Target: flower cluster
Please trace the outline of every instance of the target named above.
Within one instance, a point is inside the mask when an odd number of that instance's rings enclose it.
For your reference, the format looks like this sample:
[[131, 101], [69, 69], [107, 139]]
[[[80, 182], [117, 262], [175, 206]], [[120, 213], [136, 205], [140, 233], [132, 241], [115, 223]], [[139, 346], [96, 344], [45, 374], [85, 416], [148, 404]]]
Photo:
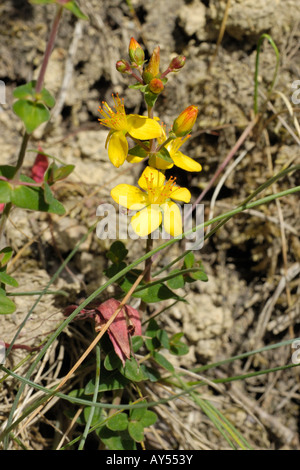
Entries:
[[[120, 73], [131, 75], [137, 82], [130, 87], [140, 90], [144, 95], [148, 111], [148, 116], [133, 114], [126, 114], [124, 104], [118, 95], [113, 96], [114, 110], [105, 101], [99, 108], [100, 117], [99, 122], [110, 129], [106, 141], [109, 159], [115, 167], [120, 167], [124, 162], [137, 163], [143, 161], [149, 161], [138, 182], [138, 187], [126, 184], [120, 184], [111, 190], [111, 195], [114, 201], [123, 207], [135, 212], [131, 219], [131, 225], [134, 231], [141, 237], [147, 236], [161, 226], [172, 236], [176, 237], [182, 235], [182, 225], [181, 212], [175, 201], [190, 202], [191, 194], [187, 188], [182, 188], [176, 185], [176, 178], [166, 179], [164, 172], [175, 166], [190, 172], [198, 172], [202, 169], [200, 164], [180, 151], [181, 146], [188, 140], [198, 114], [198, 107], [193, 105], [189, 106], [178, 115], [168, 133], [158, 117], [154, 117], [154, 106], [159, 94], [163, 91], [168, 79], [167, 75], [172, 72], [176, 72], [184, 66], [186, 57], [180, 56], [175, 57], [164, 72], [160, 72], [160, 47], [155, 48], [148, 63], [145, 62], [145, 55], [143, 49], [135, 39], [131, 38], [129, 46], [129, 53], [130, 63], [125, 60], [119, 60], [115, 66]], [[135, 145], [129, 147], [129, 138]]]

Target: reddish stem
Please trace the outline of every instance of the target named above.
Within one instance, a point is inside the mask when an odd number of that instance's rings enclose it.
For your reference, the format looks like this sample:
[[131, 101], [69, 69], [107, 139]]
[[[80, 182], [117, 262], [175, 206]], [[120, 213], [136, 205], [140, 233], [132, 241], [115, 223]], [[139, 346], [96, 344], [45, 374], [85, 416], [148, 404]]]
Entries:
[[57, 34], [59, 23], [62, 15], [63, 9], [61, 5], [57, 10], [56, 15], [53, 22], [52, 27], [47, 45], [44, 56], [42, 65], [40, 71], [35, 90], [38, 94], [42, 89], [43, 84], [46, 70], [48, 65], [49, 59], [51, 55], [52, 50], [54, 46], [56, 34]]
[[41, 349], [41, 346], [33, 347], [27, 345], [21, 344], [13, 344], [12, 346], [9, 344], [11, 343], [4, 343], [6, 349], [7, 349], [11, 346], [11, 350], [12, 349], [21, 349], [26, 350], [30, 352], [36, 351]]

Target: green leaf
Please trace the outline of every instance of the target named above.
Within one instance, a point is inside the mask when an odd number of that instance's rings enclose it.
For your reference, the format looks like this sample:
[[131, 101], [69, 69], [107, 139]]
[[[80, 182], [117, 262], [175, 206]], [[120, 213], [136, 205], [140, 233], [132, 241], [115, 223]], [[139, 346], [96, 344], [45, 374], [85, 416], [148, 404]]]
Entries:
[[110, 430], [115, 431], [123, 431], [127, 429], [128, 423], [128, 417], [126, 413], [122, 412], [110, 418], [106, 425]]
[[51, 204], [55, 198], [54, 197], [48, 184], [45, 181], [44, 186], [44, 197], [45, 201], [47, 204]]
[[170, 345], [169, 339], [168, 335], [166, 331], [162, 329], [159, 329], [157, 332], [156, 336], [160, 342], [162, 346], [166, 349], [169, 349]]
[[0, 250], [0, 264], [1, 266], [5, 266], [8, 262], [12, 256], [13, 252], [13, 249], [10, 247], [8, 246]]
[[161, 379], [161, 376], [158, 370], [148, 366], [144, 364], [141, 364], [141, 367], [144, 373], [151, 382], [156, 382]]
[[168, 150], [164, 147], [157, 153], [156, 152], [156, 157], [158, 157], [170, 163], [173, 163], [173, 161]]
[[[15, 279], [6, 273], [7, 272], [3, 270], [0, 270], [0, 281], [1, 283], [9, 285], [13, 287], [18, 287], [19, 284], [18, 283]], [[6, 268], [1, 268], [4, 269]]]
[[110, 247], [109, 251], [107, 252], [107, 256], [114, 264], [118, 264], [123, 261], [126, 257], [128, 253], [128, 251], [125, 246], [121, 241], [114, 241]]
[[32, 81], [26, 84], [20, 86], [14, 89], [13, 94], [14, 98], [21, 100], [37, 102], [41, 102], [47, 106], [51, 108], [55, 105], [55, 100], [49, 91], [44, 87], [38, 94], [35, 89], [36, 85], [36, 80], [32, 80]]
[[1, 165], [0, 168], [0, 176], [3, 176], [8, 179], [13, 179], [15, 172], [15, 167], [8, 165]]
[[[31, 210], [47, 212], [62, 215], [65, 213], [65, 209], [61, 203], [53, 197], [49, 204], [45, 200], [45, 195], [43, 187], [32, 187], [28, 186], [20, 185], [11, 190], [11, 202], [18, 207]], [[31, 183], [36, 183], [31, 178], [21, 175], [19, 181]], [[49, 192], [46, 197], [50, 197]]]
[[144, 302], [149, 303], [156, 303], [165, 300], [169, 299], [184, 300], [184, 299], [176, 294], [171, 290], [164, 284], [156, 284], [154, 285], [144, 289], [139, 292], [133, 294], [132, 296], [135, 297], [141, 298]]
[[0, 296], [0, 314], [9, 314], [13, 313], [16, 309], [16, 306], [13, 301], [6, 296], [1, 293]]
[[130, 435], [134, 441], [139, 442], [143, 441], [144, 437], [144, 428], [143, 424], [139, 421], [129, 421], [128, 426], [128, 431]]
[[135, 354], [143, 345], [144, 343], [143, 337], [138, 335], [135, 335], [134, 337], [133, 335], [131, 339], [132, 349]]
[[121, 367], [122, 365], [122, 363], [120, 359], [117, 355], [114, 350], [111, 350], [106, 356], [103, 364], [104, 364], [105, 369], [111, 371]]
[[[94, 409], [92, 421], [91, 420], [90, 426], [95, 426], [104, 419], [103, 410], [100, 408], [95, 407]], [[88, 421], [90, 413], [92, 409], [93, 408], [89, 406], [85, 406], [83, 412], [85, 424]]]
[[38, 101], [42, 101], [47, 107], [52, 108], [55, 104], [55, 100], [51, 93], [45, 88], [43, 88], [40, 94], [35, 96], [40, 100]]
[[152, 108], [154, 105], [159, 95], [160, 94], [155, 94], [150, 91], [149, 92], [149, 88], [146, 92], [145, 90], [144, 96], [146, 104]]
[[55, 169], [54, 173], [53, 171], [53, 176], [54, 182], [64, 179], [68, 176], [74, 171], [75, 167], [75, 165], [64, 165]]
[[0, 181], [0, 203], [7, 203], [11, 201], [11, 187], [9, 183], [5, 181], [1, 180]]
[[128, 86], [128, 88], [139, 90], [142, 92], [145, 92], [148, 86], [149, 85], [144, 85], [139, 82], [135, 82], [137, 83]]
[[160, 366], [164, 368], [170, 372], [174, 372], [174, 368], [172, 364], [160, 353], [156, 351], [154, 351], [151, 353], [153, 358]]
[[169, 350], [171, 354], [178, 356], [186, 355], [189, 351], [189, 347], [184, 343], [179, 340], [182, 338], [183, 334], [182, 332], [173, 335], [170, 339], [170, 346]]
[[208, 277], [204, 271], [200, 268], [199, 271], [190, 273], [190, 277], [194, 280], [200, 280], [204, 282], [206, 282], [208, 281]]
[[[132, 408], [130, 411], [130, 420], [140, 421], [146, 413], [147, 409], [146, 407], [142, 408]], [[142, 403], [146, 404], [146, 400], [143, 400], [139, 402]]]
[[13, 110], [18, 117], [22, 120], [25, 126], [27, 133], [31, 134], [37, 127], [50, 118], [50, 114], [49, 111], [44, 104], [22, 99], [23, 100], [19, 100], [13, 104]]
[[71, 11], [77, 18], [81, 19], [88, 20], [88, 17], [82, 13], [82, 12], [78, 6], [75, 1], [69, 1], [63, 5], [64, 7], [65, 8]]
[[184, 265], [186, 269], [192, 268], [194, 266], [195, 260], [194, 254], [191, 252], [189, 252], [184, 258]]
[[133, 359], [127, 359], [125, 363], [125, 366], [120, 369], [121, 373], [129, 380], [135, 382], [139, 382], [147, 379], [147, 376], [144, 374], [143, 370], [137, 362], [135, 358], [131, 358]]
[[145, 344], [149, 351], [153, 351], [161, 346], [161, 344], [157, 337], [157, 334], [159, 330], [159, 326], [158, 325], [154, 319], [150, 319], [147, 329], [145, 333]]
[[167, 285], [172, 289], [176, 289], [183, 288], [185, 284], [184, 278], [182, 274], [180, 269], [177, 269], [170, 272], [171, 275], [177, 273], [179, 274], [176, 277], [172, 278], [167, 281]]
[[144, 427], [148, 427], [152, 425], [157, 421], [157, 417], [156, 413], [150, 410], [146, 410], [146, 411], [141, 420], [141, 424], [142, 423]]
[[112, 431], [105, 426], [100, 429], [97, 433], [99, 437], [109, 450], [136, 450], [136, 444], [131, 438], [127, 431], [120, 432]]
[[139, 145], [136, 145], [128, 151], [128, 153], [129, 155], [145, 159], [148, 155], [148, 152], [143, 148]]
[[[124, 262], [122, 262], [118, 264], [113, 264], [106, 269], [104, 271], [105, 275], [110, 278], [114, 276], [124, 269], [128, 265]], [[121, 282], [123, 278], [121, 278]]]
[[35, 82], [34, 80], [30, 82], [25, 84], [18, 87], [13, 90], [13, 97], [18, 99], [25, 100], [31, 99], [33, 100], [35, 99], [36, 91], [35, 93], [36, 80]]
[[[124, 389], [129, 382], [130, 381], [119, 372], [120, 371], [115, 370], [111, 372], [104, 369], [101, 372], [101, 377], [99, 389], [99, 392], [110, 391], [115, 390]], [[85, 390], [85, 395], [93, 395], [95, 386], [94, 382], [94, 378], [87, 383]]]

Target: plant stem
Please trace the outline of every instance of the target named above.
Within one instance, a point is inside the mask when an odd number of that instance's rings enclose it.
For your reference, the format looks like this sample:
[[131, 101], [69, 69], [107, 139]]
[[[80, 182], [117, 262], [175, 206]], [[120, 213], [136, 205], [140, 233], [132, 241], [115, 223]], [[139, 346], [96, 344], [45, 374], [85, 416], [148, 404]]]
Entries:
[[23, 138], [19, 153], [17, 163], [15, 167], [15, 171], [14, 178], [15, 179], [18, 177], [24, 161], [26, 150], [30, 136], [31, 135], [26, 132], [25, 131]]
[[[152, 257], [148, 257], [145, 261], [145, 270], [144, 281], [148, 284], [151, 280], [151, 268], [153, 260]], [[150, 233], [148, 236], [146, 246], [146, 254], [153, 250], [153, 240]], [[147, 303], [146, 303], [142, 300], [140, 304], [139, 310], [142, 312], [145, 312], [147, 308]]]
[[35, 89], [36, 93], [40, 93], [42, 89], [43, 84], [46, 71], [52, 50], [54, 46], [55, 39], [58, 29], [59, 24], [63, 11], [63, 7], [61, 6], [57, 8], [57, 10], [56, 15], [53, 22], [52, 27], [49, 38], [44, 55], [43, 61], [39, 74]]
[[[57, 9], [56, 15], [53, 22], [52, 27], [49, 38], [44, 55], [43, 62], [40, 70], [35, 89], [36, 93], [40, 93], [42, 89], [45, 75], [51, 53], [54, 45], [55, 39], [58, 29], [59, 22], [61, 18], [63, 11], [63, 7], [59, 6]], [[19, 153], [18, 158], [15, 169], [14, 179], [17, 179], [19, 175], [23, 165], [26, 151], [27, 147], [31, 134], [25, 132], [23, 138]], [[11, 203], [7, 203], [1, 217], [0, 222], [0, 241], [2, 236], [12, 205]]]
[[[145, 268], [146, 272], [144, 277], [144, 281], [146, 282], [150, 282], [151, 278], [151, 271], [152, 261], [152, 257], [148, 258], [147, 258], [145, 262]], [[149, 233], [146, 245], [146, 253], [152, 251], [153, 245], [153, 240], [151, 236]]]

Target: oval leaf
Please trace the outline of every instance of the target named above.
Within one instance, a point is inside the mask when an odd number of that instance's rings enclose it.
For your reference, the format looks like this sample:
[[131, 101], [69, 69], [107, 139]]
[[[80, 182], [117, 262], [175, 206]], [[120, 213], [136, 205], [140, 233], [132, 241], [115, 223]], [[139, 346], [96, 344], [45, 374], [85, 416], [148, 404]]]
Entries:
[[25, 126], [27, 133], [31, 134], [37, 127], [50, 118], [50, 114], [49, 111], [43, 103], [37, 103], [32, 101], [21, 99], [13, 104], [13, 109], [15, 113], [23, 122]]
[[0, 314], [9, 314], [13, 313], [16, 309], [16, 307], [13, 301], [6, 296], [1, 294], [0, 295]]

